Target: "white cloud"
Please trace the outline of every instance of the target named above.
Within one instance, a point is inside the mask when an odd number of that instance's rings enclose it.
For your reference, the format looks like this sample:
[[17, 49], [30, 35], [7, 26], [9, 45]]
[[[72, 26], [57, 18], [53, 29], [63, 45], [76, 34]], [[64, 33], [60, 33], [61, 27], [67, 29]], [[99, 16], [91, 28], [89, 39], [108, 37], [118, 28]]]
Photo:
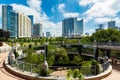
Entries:
[[72, 17], [78, 17], [79, 15], [79, 13], [64, 13], [63, 16], [67, 18]]
[[79, 5], [82, 6], [86, 6], [97, 2], [97, 0], [79, 0]]
[[59, 4], [58, 9], [60, 12], [65, 13], [64, 8], [65, 8], [65, 4], [63, 3], [64, 4]]
[[55, 8], [54, 5], [51, 9], [52, 12], [55, 12]]
[[47, 21], [43, 22], [40, 23], [42, 23], [44, 28], [44, 32], [49, 31], [50, 31], [52, 35], [57, 36], [61, 36], [62, 32], [62, 22], [59, 22], [55, 24], [55, 23]]
[[111, 21], [111, 19], [106, 17], [102, 17], [104, 18], [96, 18], [95, 17], [94, 22], [99, 23], [104, 23], [110, 21]]
[[41, 7], [42, 1], [40, 0], [27, 0], [27, 4], [32, 8], [40, 12], [41, 11], [42, 11]]
[[[91, 2], [94, 3], [93, 6], [84, 13], [84, 16], [87, 16], [85, 18], [88, 20], [86, 21], [90, 21], [92, 19], [104, 17], [107, 17], [111, 18], [112, 17], [116, 17], [118, 12], [120, 12], [120, 4], [119, 6], [120, 1], [116, 0], [97, 0], [99, 1], [95, 0], [97, 1], [93, 0]], [[80, 0], [83, 1], [85, 1], [88, 2], [85, 0]], [[90, 4], [91, 4], [89, 1], [91, 0], [88, 1], [89, 3]], [[87, 3], [85, 4], [88, 5]]]
[[84, 32], [86, 33], [89, 33], [89, 35], [93, 35], [91, 34], [95, 32], [95, 29], [91, 28], [92, 29], [88, 29]]
[[62, 13], [65, 18], [74, 17], [78, 17], [79, 15], [79, 13], [75, 12], [66, 12], [65, 9], [65, 4], [63, 3], [64, 4], [59, 4], [58, 6], [58, 10]]

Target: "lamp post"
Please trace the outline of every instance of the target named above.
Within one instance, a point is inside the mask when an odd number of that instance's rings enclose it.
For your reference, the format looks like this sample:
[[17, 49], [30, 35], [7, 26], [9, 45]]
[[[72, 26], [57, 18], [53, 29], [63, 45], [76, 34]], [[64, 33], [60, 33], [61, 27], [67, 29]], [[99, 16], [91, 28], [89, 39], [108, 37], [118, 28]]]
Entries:
[[96, 46], [97, 48], [96, 44], [96, 40], [94, 40], [94, 46], [93, 44], [94, 51], [93, 55], [94, 53], [94, 58], [96, 61]]
[[41, 72], [42, 76], [47, 76], [48, 74], [47, 75], [48, 71], [48, 64], [46, 60], [47, 48], [47, 44], [45, 44], [44, 47], [44, 61], [42, 67], [42, 72], [43, 70], [42, 74]]

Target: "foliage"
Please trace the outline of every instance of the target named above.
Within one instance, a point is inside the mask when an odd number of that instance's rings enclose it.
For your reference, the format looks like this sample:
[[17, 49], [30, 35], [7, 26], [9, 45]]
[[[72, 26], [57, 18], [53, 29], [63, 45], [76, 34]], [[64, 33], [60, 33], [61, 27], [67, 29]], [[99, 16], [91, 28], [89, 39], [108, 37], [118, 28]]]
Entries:
[[14, 51], [15, 59], [19, 56], [18, 52], [16, 52], [16, 48]]
[[73, 79], [78, 78], [80, 79], [78, 80], [84, 80], [83, 74], [78, 70], [80, 69], [74, 69], [73, 72], [70, 68], [67, 72], [66, 77], [67, 75], [67, 80], [74, 80], [70, 78], [75, 78]]
[[99, 64], [96, 60], [92, 60], [92, 64], [90, 65], [94, 66], [92, 67], [96, 69], [95, 73], [96, 72], [95, 74], [99, 74], [100, 72], [100, 68]]
[[54, 63], [60, 65], [64, 64], [64, 65], [68, 63], [69, 61], [69, 59], [67, 53], [64, 48], [57, 48], [55, 55], [55, 57], [56, 63]]
[[120, 37], [119, 39], [120, 35], [120, 31], [115, 29], [108, 29], [106, 30], [100, 30], [95, 33], [92, 34], [92, 36], [83, 37], [81, 40], [81, 43], [87, 43], [87, 44], [91, 42], [93, 43], [95, 39], [97, 42], [108, 42], [110, 40], [113, 42], [120, 42]]
[[113, 42], [120, 42], [120, 37], [119, 39], [120, 35], [120, 31], [118, 30], [112, 29], [108, 29], [106, 30], [102, 30], [98, 31], [91, 36], [94, 36], [98, 43], [99, 42], [108, 42], [110, 40]]
[[67, 72], [66, 76], [68, 77], [66, 78], [70, 78], [72, 71], [70, 68]]
[[81, 56], [79, 55], [74, 55], [73, 59], [71, 63], [76, 65], [80, 65], [82, 61], [83, 61]]
[[90, 75], [91, 73], [91, 61], [83, 61], [82, 63], [82, 67], [81, 65], [80, 71], [85, 75]]
[[84, 80], [83, 74], [81, 73], [79, 73], [78, 76], [79, 80]]
[[79, 70], [78, 69], [74, 69], [73, 74], [73, 78], [77, 78], [79, 73]]

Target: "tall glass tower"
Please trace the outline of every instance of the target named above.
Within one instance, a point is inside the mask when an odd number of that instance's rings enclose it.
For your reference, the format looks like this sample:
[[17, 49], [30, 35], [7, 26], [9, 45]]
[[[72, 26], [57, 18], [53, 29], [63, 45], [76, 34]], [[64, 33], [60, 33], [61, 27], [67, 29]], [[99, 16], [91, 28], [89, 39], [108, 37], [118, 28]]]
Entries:
[[108, 23], [108, 28], [115, 28], [116, 26], [116, 22], [115, 21], [111, 21], [109, 22]]
[[17, 38], [18, 35], [17, 34], [18, 26], [17, 24], [18, 20], [17, 14], [18, 16], [18, 14], [15, 10], [14, 12], [12, 6], [8, 5], [3, 5], [2, 8], [2, 26], [3, 30], [6, 30], [10, 31], [10, 37], [13, 38]]
[[62, 35], [63, 37], [72, 38], [77, 36], [81, 36], [82, 33], [83, 35], [83, 19], [79, 20], [76, 19], [78, 18], [66, 18], [68, 19], [64, 19], [62, 22]]
[[18, 36], [18, 13], [15, 11], [11, 11], [10, 15], [11, 13], [10, 18], [11, 22], [10, 20], [10, 24], [11, 30], [10, 28], [11, 33], [10, 31], [10, 37], [13, 38], [17, 38]]
[[31, 20], [31, 36], [33, 36], [33, 28], [34, 24], [33, 26], [34, 21], [33, 17], [34, 19], [33, 15], [28, 15], [28, 16]]
[[2, 26], [3, 30], [11, 30], [10, 25], [10, 15], [12, 14], [10, 14], [13, 9], [12, 6], [8, 5], [3, 5], [2, 8]]

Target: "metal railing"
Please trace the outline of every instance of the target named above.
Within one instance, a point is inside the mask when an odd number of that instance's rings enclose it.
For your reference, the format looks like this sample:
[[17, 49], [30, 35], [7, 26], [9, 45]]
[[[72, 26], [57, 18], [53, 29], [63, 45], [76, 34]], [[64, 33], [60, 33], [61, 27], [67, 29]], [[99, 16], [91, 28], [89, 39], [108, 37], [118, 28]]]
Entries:
[[25, 71], [29, 72], [30, 74], [35, 73], [37, 73], [38, 74], [41, 67], [41, 65], [33, 64], [23, 61], [17, 60], [18, 59], [13, 60], [15, 59], [10, 59], [10, 65], [14, 68], [16, 69], [24, 72]]

